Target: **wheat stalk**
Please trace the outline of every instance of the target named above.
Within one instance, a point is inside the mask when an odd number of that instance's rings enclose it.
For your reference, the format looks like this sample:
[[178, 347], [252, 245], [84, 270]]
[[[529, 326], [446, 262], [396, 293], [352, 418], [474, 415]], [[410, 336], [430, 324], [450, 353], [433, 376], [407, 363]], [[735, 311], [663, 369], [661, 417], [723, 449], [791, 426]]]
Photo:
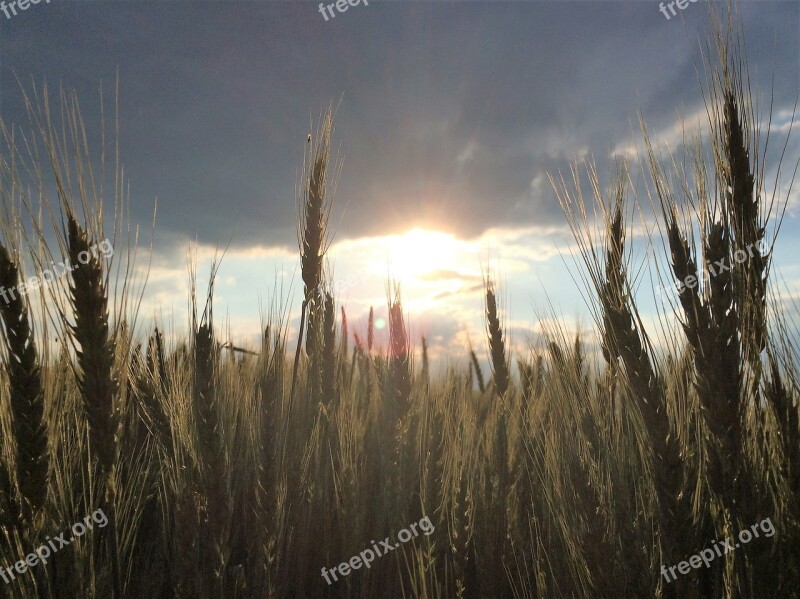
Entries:
[[[304, 285], [304, 298], [301, 308], [301, 317], [297, 345], [293, 367], [290, 398], [294, 396], [304, 329], [307, 318], [306, 353], [314, 359], [321, 317], [322, 301], [323, 261], [326, 250], [326, 232], [328, 213], [328, 204], [326, 198], [329, 158], [332, 129], [332, 115], [330, 108], [324, 115], [320, 130], [307, 156], [308, 164], [304, 165], [308, 172], [307, 179], [304, 183], [304, 198], [300, 224], [301, 236], [299, 240], [301, 259], [301, 274]], [[317, 369], [312, 367], [310, 371], [312, 377]]]
[[[70, 296], [75, 322], [70, 328], [75, 344], [78, 364], [77, 381], [89, 426], [89, 444], [92, 455], [97, 462], [105, 479], [105, 505], [108, 510], [109, 527], [107, 531], [111, 555], [115, 597], [121, 599], [122, 591], [116, 523], [116, 493], [114, 481], [114, 471], [118, 417], [113, 403], [119, 385], [114, 370], [115, 341], [109, 334], [108, 300], [101, 261], [90, 250], [88, 235], [77, 222], [73, 215], [68, 213], [67, 248], [73, 268], [71, 275]], [[80, 259], [84, 253], [89, 260]]]
[[142, 395], [141, 413], [148, 430], [154, 435], [162, 448], [167, 449], [172, 448], [172, 432], [168, 415], [164, 411], [163, 398], [166, 398], [168, 385], [162, 335], [156, 326], [153, 335], [148, 339], [147, 359], [147, 387]]
[[79, 258], [79, 253], [89, 253], [90, 244], [87, 236], [73, 216], [68, 216], [68, 248], [70, 259], [74, 267], [70, 289], [75, 323], [70, 329], [78, 346], [76, 350], [79, 368], [78, 383], [89, 424], [89, 437], [92, 454], [99, 461], [104, 473], [110, 473], [114, 465], [116, 421], [114, 407], [114, 397], [118, 384], [113, 368], [115, 344], [109, 334], [108, 301], [104, 281], [102, 265], [96, 258], [92, 258], [84, 265]]
[[342, 346], [342, 355], [347, 356], [349, 352], [348, 323], [345, 308], [344, 306], [341, 306], [341, 324]]
[[429, 360], [428, 355], [428, 350], [427, 341], [424, 335], [421, 337], [422, 351], [422, 374], [421, 374], [424, 386], [426, 394], [430, 385]]
[[212, 315], [210, 305], [212, 293], [210, 284], [207, 308], [194, 335], [194, 369], [193, 404], [199, 450], [202, 461], [202, 481], [208, 508], [204, 515], [203, 528], [208, 530], [209, 538], [201, 544], [201, 563], [214, 565], [208, 572], [209, 588], [221, 589], [223, 585], [226, 539], [229, 515], [228, 472], [222, 423], [217, 392], [218, 349], [214, 337]]
[[481, 367], [474, 349], [470, 346], [469, 350], [470, 354], [471, 363], [474, 369], [478, 384], [479, 388], [481, 394], [485, 393], [485, 386], [484, 379]]
[[335, 307], [334, 299], [330, 293], [326, 293], [324, 297], [323, 332], [322, 339], [323, 343], [321, 361], [323, 401], [326, 405], [336, 405], [338, 393], [336, 371], [336, 360], [337, 362]]
[[395, 298], [389, 305], [390, 364], [389, 371], [392, 405], [398, 415], [403, 413], [407, 410], [411, 389], [411, 380], [408, 337], [404, 320], [402, 306], [399, 294], [399, 289], [395, 289]]
[[7, 373], [9, 377], [13, 433], [17, 443], [17, 478], [23, 502], [24, 513], [29, 521], [43, 506], [47, 498], [48, 452], [47, 430], [44, 419], [44, 398], [41, 375], [35, 341], [26, 305], [21, 296], [13, 293], [19, 282], [19, 273], [17, 265], [11, 258], [4, 246], [0, 243], [0, 288], [10, 291], [11, 299], [6, 302], [0, 301], [0, 313], [4, 326], [4, 339], [8, 357]]
[[371, 305], [368, 318], [367, 343], [367, 352], [371, 355], [374, 343], [374, 310]]
[[510, 379], [503, 332], [499, 317], [495, 285], [487, 276], [485, 281], [486, 316], [487, 322], [487, 331], [493, 376], [496, 392], [502, 399], [508, 389]]

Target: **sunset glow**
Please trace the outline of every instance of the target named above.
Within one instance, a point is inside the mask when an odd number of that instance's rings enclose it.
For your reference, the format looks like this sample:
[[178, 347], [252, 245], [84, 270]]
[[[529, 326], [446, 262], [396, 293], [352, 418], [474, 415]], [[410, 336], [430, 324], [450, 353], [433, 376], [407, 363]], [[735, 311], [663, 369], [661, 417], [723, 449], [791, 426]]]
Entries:
[[430, 282], [436, 272], [458, 272], [465, 269], [471, 271], [474, 267], [475, 250], [468, 243], [458, 240], [451, 234], [415, 228], [401, 235], [385, 237], [385, 258], [393, 277], [412, 285], [418, 285]]

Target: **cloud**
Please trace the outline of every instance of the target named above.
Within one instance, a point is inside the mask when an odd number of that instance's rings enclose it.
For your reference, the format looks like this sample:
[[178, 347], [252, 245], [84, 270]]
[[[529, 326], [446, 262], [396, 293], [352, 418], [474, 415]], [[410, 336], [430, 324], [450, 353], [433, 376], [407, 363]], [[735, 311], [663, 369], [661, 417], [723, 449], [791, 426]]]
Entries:
[[420, 276], [420, 280], [429, 281], [453, 280], [462, 281], [481, 281], [480, 277], [476, 275], [453, 270], [447, 270], [441, 269], [439, 270], [431, 271]]
[[[688, 117], [677, 115], [674, 122], [654, 131], [648, 130], [651, 142], [657, 154], [664, 152], [669, 155], [677, 150], [686, 143], [692, 144], [698, 135], [704, 140], [709, 141], [709, 128], [708, 117], [705, 107], [701, 106], [693, 111]], [[627, 142], [619, 144], [611, 151], [610, 158], [622, 158], [635, 162], [646, 157], [642, 140], [638, 137], [635, 142]]]

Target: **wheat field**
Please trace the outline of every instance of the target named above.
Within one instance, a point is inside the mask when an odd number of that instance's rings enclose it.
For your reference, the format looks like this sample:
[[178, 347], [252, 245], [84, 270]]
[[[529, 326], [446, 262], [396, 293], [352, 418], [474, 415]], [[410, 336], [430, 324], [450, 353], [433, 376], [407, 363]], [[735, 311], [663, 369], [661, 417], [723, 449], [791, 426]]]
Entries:
[[[652, 239], [669, 258], [668, 281], [697, 281], [708, 265], [729, 264], [698, 284], [686, 284], [663, 316], [669, 334], [657, 345], [640, 316], [632, 283], [631, 252], [626, 240], [636, 206], [627, 165], [620, 165], [607, 192], [594, 166], [587, 167], [590, 190], [581, 185], [585, 167], [550, 177], [578, 247], [576, 276], [593, 300], [594, 333], [573, 338], [559, 323], [548, 326], [543, 344], [520, 353], [508, 345], [498, 281], [488, 274], [484, 281], [487, 373], [478, 350], [440, 370], [429, 364], [426, 339], [412, 339], [399, 285], [388, 289], [389, 345], [376, 345], [372, 314], [366, 330], [351, 330], [326, 268], [331, 192], [338, 167], [330, 162], [333, 113], [326, 111], [307, 146], [300, 193], [299, 252], [303, 289], [299, 332], [280, 309], [265, 320], [259, 348], [240, 348], [225, 342], [213, 313], [215, 264], [205, 293], [191, 274], [191, 334], [177, 337], [136, 314], [146, 283], [132, 274], [138, 236], [124, 225], [127, 183], [120, 173], [112, 190], [96, 186], [77, 98], [62, 92], [52, 106], [46, 88], [25, 95], [33, 125], [24, 135], [2, 122], [0, 286], [8, 291], [52, 260], [69, 258], [75, 270], [32, 293], [0, 301], [3, 373], [0, 382], [0, 566], [3, 570], [0, 598], [114, 598], [379, 597], [781, 598], [800, 597], [800, 443], [797, 328], [779, 293], [772, 254], [783, 205], [764, 181], [761, 149], [768, 133], [755, 113], [738, 29], [723, 17], [708, 44], [708, 76], [704, 85], [711, 140], [684, 160], [664, 161], [642, 125], [656, 223]], [[422, 520], [433, 526], [345, 576], [339, 565]], [[767, 520], [775, 534], [759, 536], [675, 576], [668, 569], [745, 530], [766, 532]], [[33, 566], [25, 557], [98, 512], [105, 518]], [[117, 249], [112, 263], [85, 251], [107, 236]], [[114, 198], [114, 224], [106, 228], [102, 202]], [[59, 197], [48, 203], [41, 192], [51, 179]], [[324, 571], [339, 567], [340, 575], [329, 584]]]

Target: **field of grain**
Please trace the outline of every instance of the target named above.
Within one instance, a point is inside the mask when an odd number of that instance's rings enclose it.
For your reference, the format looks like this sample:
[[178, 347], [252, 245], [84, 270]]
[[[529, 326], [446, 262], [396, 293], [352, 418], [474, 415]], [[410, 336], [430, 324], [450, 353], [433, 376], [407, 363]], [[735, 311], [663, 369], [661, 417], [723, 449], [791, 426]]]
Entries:
[[[608, 193], [590, 166], [591, 189], [580, 188], [582, 165], [572, 178], [554, 173], [551, 179], [577, 243], [585, 291], [593, 296], [594, 335], [573, 339], [557, 324], [548, 327], [545, 343], [523, 354], [508, 347], [497, 278], [485, 277], [486, 346], [491, 372], [483, 372], [479, 346], [468, 358], [439, 370], [429, 364], [425, 339], [410, 338], [400, 286], [389, 287], [389, 345], [376, 345], [372, 315], [367, 330], [348, 330], [347, 312], [338, 305], [325, 265], [332, 178], [330, 110], [325, 113], [307, 146], [301, 189], [300, 253], [303, 293], [299, 336], [291, 335], [286, 313], [276, 312], [264, 324], [261, 347], [245, 350], [223, 343], [213, 309], [214, 285], [191, 291], [192, 332], [188, 339], [171, 336], [136, 315], [143, 283], [124, 270], [137, 241], [124, 223], [126, 187], [121, 175], [113, 190], [96, 187], [76, 99], [63, 93], [53, 105], [41, 90], [28, 96], [34, 126], [23, 134], [2, 122], [6, 148], [0, 167], [3, 208], [0, 283], [6, 291], [20, 285], [22, 264], [39, 271], [52, 260], [70, 258], [75, 270], [32, 293], [0, 302], [3, 374], [0, 383], [0, 598], [90, 598], [403, 597], [798, 598], [800, 584], [800, 444], [797, 327], [785, 310], [771, 271], [773, 245], [785, 198], [774, 198], [764, 179], [760, 151], [768, 133], [754, 113], [737, 29], [722, 23], [710, 43], [705, 88], [712, 138], [704, 149], [675, 162], [663, 161], [646, 137], [648, 170], [659, 224], [652, 238], [669, 253], [671, 281], [695, 281], [708, 265], [729, 265], [677, 295], [675, 311], [661, 314], [671, 335], [657, 348], [639, 316], [626, 237], [637, 202], [630, 197], [630, 172], [622, 164]], [[433, 526], [345, 575], [341, 565], [422, 520]], [[114, 261], [80, 255], [105, 237], [114, 241]], [[708, 548], [713, 558], [675, 576], [668, 570]], [[58, 188], [57, 201], [39, 204], [45, 178]], [[100, 206], [111, 197], [118, 209], [111, 229]], [[50, 544], [46, 561], [39, 550], [66, 530], [70, 543]], [[735, 550], [713, 550], [722, 539], [738, 542]], [[787, 169], [795, 168], [796, 157], [784, 156]]]

